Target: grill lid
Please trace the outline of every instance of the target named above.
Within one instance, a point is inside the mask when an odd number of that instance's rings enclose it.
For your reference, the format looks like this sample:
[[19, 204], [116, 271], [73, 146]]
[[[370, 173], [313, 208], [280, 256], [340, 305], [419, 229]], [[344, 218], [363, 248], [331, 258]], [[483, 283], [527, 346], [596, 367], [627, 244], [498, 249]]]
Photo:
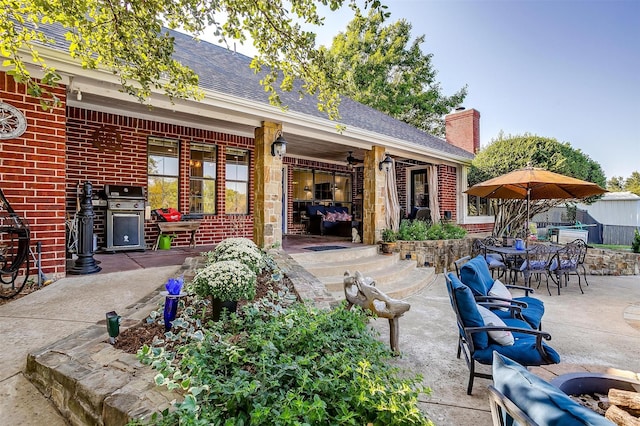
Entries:
[[105, 195], [107, 199], [123, 199], [140, 200], [144, 200], [145, 196], [144, 187], [140, 186], [113, 185], [112, 185], [105, 185], [104, 189]]

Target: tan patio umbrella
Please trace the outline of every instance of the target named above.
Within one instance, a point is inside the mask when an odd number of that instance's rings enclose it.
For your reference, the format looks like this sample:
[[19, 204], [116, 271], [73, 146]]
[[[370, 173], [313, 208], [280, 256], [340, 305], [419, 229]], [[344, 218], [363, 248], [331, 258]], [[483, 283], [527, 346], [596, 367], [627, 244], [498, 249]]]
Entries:
[[514, 199], [523, 199], [527, 201], [527, 231], [528, 233], [529, 209], [530, 200], [553, 199], [579, 199], [602, 194], [608, 191], [593, 183], [534, 167], [525, 167], [474, 185], [465, 191], [468, 195], [472, 195], [487, 198]]

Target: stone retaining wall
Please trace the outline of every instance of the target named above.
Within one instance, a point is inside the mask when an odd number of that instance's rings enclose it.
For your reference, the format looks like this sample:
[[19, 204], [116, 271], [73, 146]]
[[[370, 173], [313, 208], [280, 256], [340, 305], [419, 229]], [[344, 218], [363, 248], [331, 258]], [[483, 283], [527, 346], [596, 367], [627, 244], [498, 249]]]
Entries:
[[625, 275], [640, 275], [640, 254], [629, 252], [625, 252], [603, 249], [589, 248], [585, 260], [585, 266], [587, 274], [596, 275], [612, 275], [616, 276]]
[[418, 267], [434, 267], [436, 273], [443, 273], [445, 269], [449, 271], [455, 270], [454, 261], [471, 253], [471, 244], [473, 240], [469, 237], [464, 239], [446, 240], [408, 241], [398, 241], [397, 248], [400, 252], [400, 258], [416, 260]]
[[[469, 236], [463, 239], [451, 240], [405, 241], [398, 241], [396, 249], [400, 252], [401, 259], [415, 259], [418, 267], [430, 266], [435, 268], [436, 273], [442, 273], [446, 268], [449, 272], [455, 270], [454, 261], [460, 258], [471, 254], [472, 241], [477, 237]], [[604, 249], [589, 248], [585, 262], [586, 274], [597, 275], [640, 275], [640, 254]]]

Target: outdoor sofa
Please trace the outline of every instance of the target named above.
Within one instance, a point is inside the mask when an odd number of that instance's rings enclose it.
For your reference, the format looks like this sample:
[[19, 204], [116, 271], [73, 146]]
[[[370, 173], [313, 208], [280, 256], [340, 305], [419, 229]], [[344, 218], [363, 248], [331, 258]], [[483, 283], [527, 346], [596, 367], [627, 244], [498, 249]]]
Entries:
[[345, 237], [351, 237], [353, 223], [347, 207], [339, 206], [332, 206], [312, 205], [307, 207], [307, 212], [309, 219], [309, 226], [308, 233], [316, 235], [333, 235]]

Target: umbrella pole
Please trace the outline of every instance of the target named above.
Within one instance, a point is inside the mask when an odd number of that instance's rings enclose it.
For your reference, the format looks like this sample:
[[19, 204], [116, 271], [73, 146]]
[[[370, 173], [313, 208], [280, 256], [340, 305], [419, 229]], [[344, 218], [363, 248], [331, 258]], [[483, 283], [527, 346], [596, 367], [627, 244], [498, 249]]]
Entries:
[[527, 215], [526, 220], [525, 241], [525, 247], [528, 247], [529, 235], [529, 230], [530, 210], [530, 195], [531, 189], [527, 187]]

